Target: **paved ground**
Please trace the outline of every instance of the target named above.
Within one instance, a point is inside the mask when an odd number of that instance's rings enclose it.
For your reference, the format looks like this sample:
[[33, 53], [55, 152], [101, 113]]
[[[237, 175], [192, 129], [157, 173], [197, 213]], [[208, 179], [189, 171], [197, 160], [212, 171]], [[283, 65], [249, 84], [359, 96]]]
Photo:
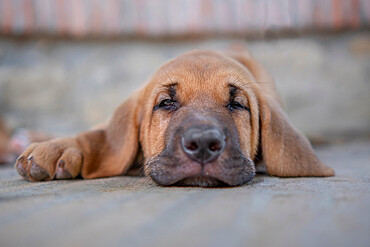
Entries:
[[156, 186], [144, 178], [120, 177], [105, 179], [30, 183], [19, 178], [11, 166], [3, 166], [0, 170], [0, 246], [7, 246], [285, 246], [370, 246], [370, 142], [357, 142], [317, 148], [318, 154], [325, 163], [335, 168], [337, 176], [329, 178], [304, 178], [282, 179], [260, 175], [251, 184], [236, 188], [214, 189], [175, 187], [164, 188]]

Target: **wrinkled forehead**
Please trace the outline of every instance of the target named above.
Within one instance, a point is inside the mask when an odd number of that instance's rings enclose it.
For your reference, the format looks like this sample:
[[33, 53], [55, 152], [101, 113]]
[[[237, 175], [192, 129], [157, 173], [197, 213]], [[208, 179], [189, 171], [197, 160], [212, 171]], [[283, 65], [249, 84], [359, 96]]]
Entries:
[[180, 56], [168, 62], [156, 71], [152, 79], [153, 88], [160, 88], [172, 84], [176, 84], [177, 90], [182, 92], [186, 98], [192, 98], [198, 95], [204, 96], [211, 93], [214, 98], [218, 95], [217, 92], [221, 94], [231, 85], [244, 89], [246, 83], [252, 80], [250, 73], [245, 68], [235, 61], [215, 52], [207, 51], [193, 51]]

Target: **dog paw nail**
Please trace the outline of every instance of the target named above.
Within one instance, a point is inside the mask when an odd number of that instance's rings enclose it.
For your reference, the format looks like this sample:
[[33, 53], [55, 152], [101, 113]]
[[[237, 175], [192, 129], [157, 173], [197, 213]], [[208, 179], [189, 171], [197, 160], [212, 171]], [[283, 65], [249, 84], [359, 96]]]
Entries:
[[35, 163], [32, 163], [30, 170], [30, 174], [33, 179], [38, 181], [43, 180], [45, 180], [49, 178], [49, 175], [47, 171]]
[[28, 156], [28, 160], [31, 161], [33, 160], [33, 156]]
[[23, 161], [25, 157], [24, 156], [20, 156], [17, 160], [17, 162], [22, 162]]

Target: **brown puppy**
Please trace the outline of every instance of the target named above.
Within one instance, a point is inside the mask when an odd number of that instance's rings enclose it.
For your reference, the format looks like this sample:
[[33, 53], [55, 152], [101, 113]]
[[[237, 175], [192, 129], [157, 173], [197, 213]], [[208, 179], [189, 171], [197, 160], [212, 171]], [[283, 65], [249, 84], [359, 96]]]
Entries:
[[242, 185], [254, 177], [256, 161], [263, 159], [268, 174], [283, 177], [314, 176], [334, 176], [334, 171], [319, 161], [307, 139], [291, 125], [281, 107], [272, 79], [263, 67], [245, 50], [235, 49], [224, 53], [218, 53], [211, 51], [192, 51], [166, 63], [152, 77], [147, 85], [133, 94], [122, 105], [118, 107], [109, 123], [97, 129], [83, 133], [74, 138], [59, 139], [33, 144], [19, 157], [15, 166], [21, 176], [31, 181], [74, 178], [80, 175], [84, 178], [93, 178], [114, 176], [124, 174], [135, 164], [145, 159], [144, 166], [145, 174], [161, 185], [171, 185], [175, 184], [205, 186], [227, 185], [232, 186]]

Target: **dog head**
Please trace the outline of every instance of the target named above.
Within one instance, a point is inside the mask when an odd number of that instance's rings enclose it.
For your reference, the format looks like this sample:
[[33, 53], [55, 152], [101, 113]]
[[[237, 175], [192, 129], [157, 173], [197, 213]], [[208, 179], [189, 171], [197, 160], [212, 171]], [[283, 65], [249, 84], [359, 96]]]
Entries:
[[333, 170], [323, 165], [317, 158], [308, 141], [303, 135], [293, 128], [282, 110], [271, 79], [261, 65], [246, 52], [231, 52], [224, 54], [208, 51], [193, 51], [180, 56], [159, 68], [152, 77], [147, 85], [132, 96], [118, 109], [108, 131], [113, 140], [123, 128], [125, 133], [119, 142], [123, 143], [122, 154], [126, 156], [126, 163], [133, 162], [138, 153], [142, 152], [145, 158], [145, 173], [160, 185], [185, 185], [208, 186], [224, 185], [235, 186], [245, 184], [255, 176], [255, 163], [257, 154], [261, 152], [268, 174], [279, 176], [333, 176]]

